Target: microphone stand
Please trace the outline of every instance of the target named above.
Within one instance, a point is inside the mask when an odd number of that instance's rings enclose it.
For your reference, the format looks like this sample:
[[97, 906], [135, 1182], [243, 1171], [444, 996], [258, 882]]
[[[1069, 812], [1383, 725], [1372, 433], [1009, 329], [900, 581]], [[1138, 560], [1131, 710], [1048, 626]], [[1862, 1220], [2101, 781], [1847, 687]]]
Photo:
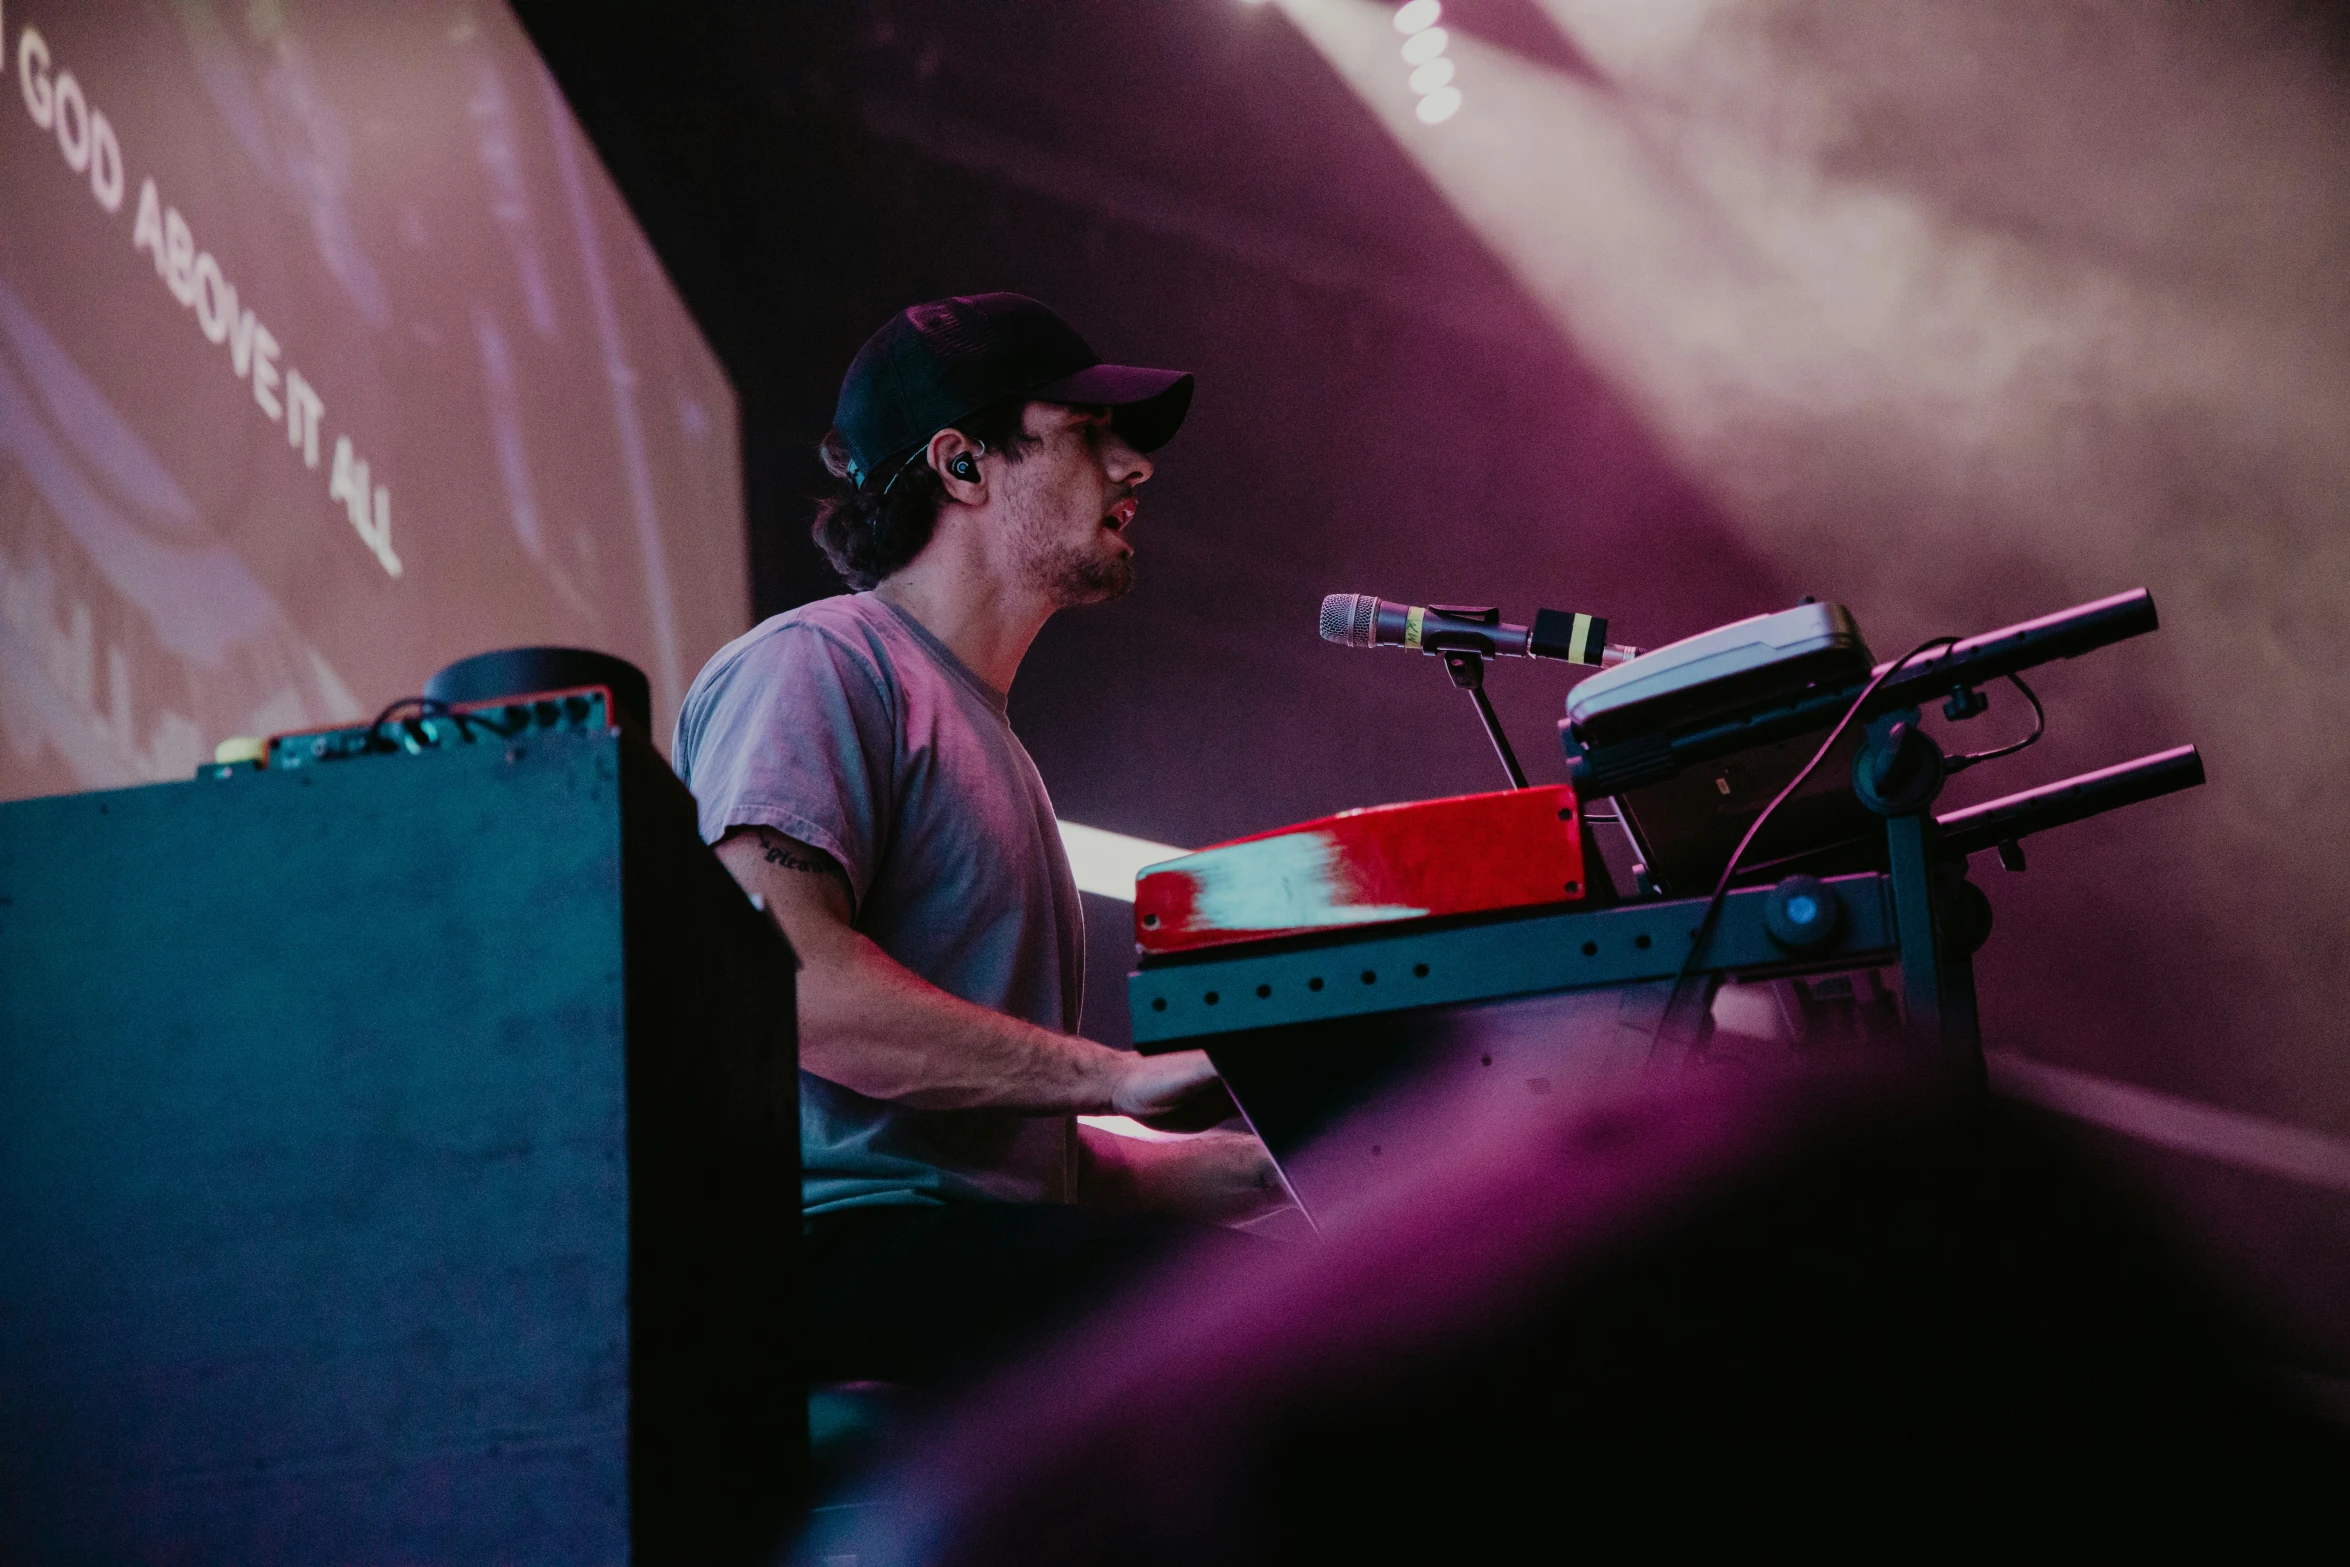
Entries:
[[1453, 683], [1470, 694], [1481, 720], [1508, 775], [1512, 789], [1528, 788], [1528, 781], [1505, 734], [1495, 711], [1483, 688], [1484, 657], [1477, 651], [1462, 649], [1443, 649], [1441, 656]]

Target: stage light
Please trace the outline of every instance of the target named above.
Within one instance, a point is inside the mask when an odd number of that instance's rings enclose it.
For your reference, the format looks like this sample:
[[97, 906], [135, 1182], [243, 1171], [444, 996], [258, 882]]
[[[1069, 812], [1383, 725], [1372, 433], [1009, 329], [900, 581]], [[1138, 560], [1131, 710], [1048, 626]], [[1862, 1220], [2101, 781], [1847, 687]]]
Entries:
[[1453, 84], [1457, 64], [1444, 53], [1450, 40], [1446, 30], [1435, 24], [1442, 12], [1438, 0], [1412, 0], [1393, 13], [1393, 27], [1406, 35], [1400, 51], [1404, 62], [1412, 68], [1406, 82], [1419, 99], [1414, 112], [1421, 123], [1432, 126], [1453, 118], [1463, 104], [1462, 92]]
[[1069, 822], [1061, 821], [1058, 828], [1079, 891], [1130, 902], [1134, 897], [1136, 875], [1143, 867], [1186, 854], [1187, 850]]
[[1429, 27], [1437, 21], [1441, 14], [1440, 0], [1409, 0], [1394, 13], [1393, 24], [1398, 32], [1408, 35], [1416, 34]]

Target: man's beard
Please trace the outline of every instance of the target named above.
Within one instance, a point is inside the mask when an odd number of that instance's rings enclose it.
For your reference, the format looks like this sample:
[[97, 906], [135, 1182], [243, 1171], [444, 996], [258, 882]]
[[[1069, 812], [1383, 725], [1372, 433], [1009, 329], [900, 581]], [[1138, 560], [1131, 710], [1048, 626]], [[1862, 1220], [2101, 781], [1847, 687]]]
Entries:
[[1028, 541], [1028, 571], [1031, 582], [1057, 606], [1066, 608], [1112, 601], [1130, 592], [1136, 580], [1132, 552], [1121, 550], [1109, 553], [1089, 552], [1074, 545], [1057, 541], [1048, 543], [1031, 535]]

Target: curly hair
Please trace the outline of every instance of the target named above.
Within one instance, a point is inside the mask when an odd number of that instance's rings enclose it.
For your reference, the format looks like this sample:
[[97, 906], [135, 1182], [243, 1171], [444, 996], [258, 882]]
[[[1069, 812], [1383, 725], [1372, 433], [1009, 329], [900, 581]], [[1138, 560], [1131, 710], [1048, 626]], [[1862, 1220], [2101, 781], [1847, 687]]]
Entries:
[[[819, 497], [811, 534], [840, 576], [853, 590], [866, 591], [913, 560], [929, 542], [947, 493], [938, 471], [915, 453], [879, 468], [862, 489], [849, 478], [849, 451], [840, 430], [829, 430], [819, 445], [819, 456], [834, 482], [827, 493]], [[1021, 461], [1032, 442], [1024, 429], [1026, 398], [1013, 398], [989, 405], [950, 426], [1011, 462]]]

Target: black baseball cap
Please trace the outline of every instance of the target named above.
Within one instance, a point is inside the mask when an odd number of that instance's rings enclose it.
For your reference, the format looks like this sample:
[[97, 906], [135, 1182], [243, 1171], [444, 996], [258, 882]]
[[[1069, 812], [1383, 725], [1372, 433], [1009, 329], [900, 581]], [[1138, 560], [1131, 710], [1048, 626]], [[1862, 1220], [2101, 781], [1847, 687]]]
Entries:
[[911, 306], [888, 321], [859, 349], [843, 381], [834, 421], [849, 450], [851, 480], [860, 486], [894, 462], [903, 462], [941, 430], [991, 404], [1015, 397], [1060, 404], [1109, 407], [1117, 434], [1138, 451], [1152, 452], [1173, 437], [1187, 413], [1194, 382], [1189, 372], [1105, 364], [1068, 322], [1034, 299], [1013, 292], [954, 297]]

